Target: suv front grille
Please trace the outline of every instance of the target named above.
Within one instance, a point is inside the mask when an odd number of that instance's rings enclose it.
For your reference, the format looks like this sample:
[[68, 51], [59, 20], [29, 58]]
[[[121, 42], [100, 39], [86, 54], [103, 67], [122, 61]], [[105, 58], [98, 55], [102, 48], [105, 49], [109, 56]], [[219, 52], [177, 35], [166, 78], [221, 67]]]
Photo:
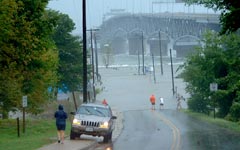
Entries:
[[86, 121], [82, 120], [81, 123], [82, 126], [86, 126], [99, 127], [100, 125], [100, 123], [98, 122], [90, 121]]

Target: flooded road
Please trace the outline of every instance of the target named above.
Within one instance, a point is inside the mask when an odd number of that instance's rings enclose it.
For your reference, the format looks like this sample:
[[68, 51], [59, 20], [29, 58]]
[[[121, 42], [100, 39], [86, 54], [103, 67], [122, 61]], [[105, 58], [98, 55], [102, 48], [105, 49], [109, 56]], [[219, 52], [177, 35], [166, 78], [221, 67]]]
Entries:
[[[142, 75], [137, 75], [137, 68], [130, 68], [108, 69], [102, 68], [100, 69], [103, 82], [105, 87], [102, 93], [97, 96], [98, 100], [106, 99], [111, 106], [124, 114], [124, 121], [123, 123], [124, 127], [119, 137], [111, 143], [106, 144], [98, 143], [91, 148], [97, 150], [124, 150], [128, 149], [133, 150], [194, 150], [216, 150], [214, 149], [234, 150], [240, 148], [240, 135], [200, 121], [190, 117], [183, 113], [175, 109], [177, 105], [175, 95], [173, 97], [170, 67], [167, 65], [164, 65], [165, 70], [164, 75], [156, 74], [157, 83], [154, 83], [152, 74]], [[185, 97], [189, 96], [184, 91], [185, 84], [184, 84], [181, 79], [175, 79], [175, 85], [178, 89], [178, 93]], [[155, 94], [157, 101], [156, 110], [150, 110], [151, 106], [149, 100], [150, 94]], [[164, 110], [159, 110], [159, 98], [160, 96], [164, 98]], [[182, 101], [183, 108], [187, 107], [186, 102]]]

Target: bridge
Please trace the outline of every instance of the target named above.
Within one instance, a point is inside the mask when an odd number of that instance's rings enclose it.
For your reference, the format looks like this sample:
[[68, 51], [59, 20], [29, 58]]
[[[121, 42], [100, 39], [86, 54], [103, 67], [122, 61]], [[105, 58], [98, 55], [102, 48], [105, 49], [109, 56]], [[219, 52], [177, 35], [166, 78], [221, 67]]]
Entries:
[[103, 22], [98, 33], [98, 41], [100, 44], [100, 52], [103, 53], [106, 46], [110, 46], [114, 54], [122, 54], [135, 55], [142, 54], [142, 52], [146, 55], [154, 54], [154, 55], [159, 57], [160, 53], [164, 56], [168, 56], [171, 54], [169, 52], [171, 48], [175, 57], [185, 57], [189, 52], [193, 51], [193, 47], [197, 46], [201, 46], [201, 40], [205, 31], [208, 30], [220, 31], [219, 15], [213, 14], [201, 14], [171, 13], [165, 12], [167, 13], [149, 14], [127, 14], [115, 15], [110, 17]]

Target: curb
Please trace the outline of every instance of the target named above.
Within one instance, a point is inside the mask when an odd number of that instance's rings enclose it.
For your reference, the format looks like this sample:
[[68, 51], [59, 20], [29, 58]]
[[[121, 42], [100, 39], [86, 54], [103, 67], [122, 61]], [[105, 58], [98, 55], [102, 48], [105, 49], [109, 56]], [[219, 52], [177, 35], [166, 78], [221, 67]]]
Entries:
[[117, 115], [117, 118], [115, 124], [115, 128], [113, 132], [113, 137], [112, 138], [114, 142], [117, 138], [118, 138], [122, 131], [123, 127], [123, 113], [121, 112], [115, 111], [117, 110], [113, 110], [113, 113], [116, 117]]

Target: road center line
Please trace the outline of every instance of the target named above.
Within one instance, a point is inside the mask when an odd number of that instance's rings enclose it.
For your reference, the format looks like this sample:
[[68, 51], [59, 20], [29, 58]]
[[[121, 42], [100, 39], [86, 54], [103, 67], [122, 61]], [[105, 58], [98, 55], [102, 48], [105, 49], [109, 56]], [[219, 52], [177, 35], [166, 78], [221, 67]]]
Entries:
[[170, 127], [173, 133], [173, 141], [171, 146], [171, 150], [180, 150], [181, 137], [180, 136], [180, 130], [169, 120], [161, 114], [158, 112], [154, 111], [154, 114], [161, 119], [164, 123]]

